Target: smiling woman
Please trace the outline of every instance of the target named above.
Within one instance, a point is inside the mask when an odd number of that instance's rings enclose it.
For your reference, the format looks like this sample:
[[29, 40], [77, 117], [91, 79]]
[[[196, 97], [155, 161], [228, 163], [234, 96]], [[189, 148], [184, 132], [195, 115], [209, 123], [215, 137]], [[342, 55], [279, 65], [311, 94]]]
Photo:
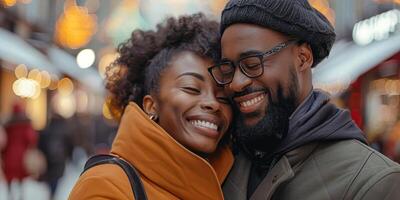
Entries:
[[[232, 111], [228, 100], [222, 88], [217, 86], [207, 70], [219, 56], [218, 51], [218, 24], [205, 18], [201, 13], [191, 16], [185, 16], [178, 19], [170, 18], [163, 23], [158, 25], [156, 31], [147, 31], [137, 30], [133, 32], [130, 39], [126, 42], [121, 44], [118, 49], [120, 56], [108, 70], [107, 87], [111, 94], [110, 107], [117, 113], [122, 113], [118, 132], [112, 147], [111, 154], [126, 161], [134, 167], [138, 172], [148, 199], [223, 199], [221, 185], [232, 165], [233, 159], [225, 138], [229, 137], [228, 132], [232, 118]], [[105, 164], [96, 166], [84, 172], [78, 181], [70, 195], [70, 199], [90, 199], [98, 197], [114, 199], [139, 199], [133, 193], [126, 175], [123, 170], [116, 165]]]

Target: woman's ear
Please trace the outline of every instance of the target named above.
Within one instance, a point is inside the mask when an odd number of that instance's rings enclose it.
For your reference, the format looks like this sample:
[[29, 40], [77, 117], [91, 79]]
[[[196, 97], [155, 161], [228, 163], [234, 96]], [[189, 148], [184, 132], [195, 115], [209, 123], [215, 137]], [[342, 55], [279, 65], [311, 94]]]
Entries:
[[157, 110], [157, 106], [158, 107], [156, 102], [154, 98], [150, 95], [147, 95], [143, 97], [143, 108], [146, 114], [147, 113], [149, 115], [156, 115], [158, 114]]

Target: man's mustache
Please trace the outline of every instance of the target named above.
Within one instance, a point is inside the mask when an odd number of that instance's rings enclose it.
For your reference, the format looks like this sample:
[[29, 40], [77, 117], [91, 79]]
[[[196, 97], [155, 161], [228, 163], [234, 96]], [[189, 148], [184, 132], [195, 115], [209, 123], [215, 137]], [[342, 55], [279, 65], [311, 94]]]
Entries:
[[233, 93], [231, 96], [232, 99], [234, 99], [234, 98], [242, 96], [256, 92], [266, 92], [267, 94], [271, 94], [270, 90], [267, 88], [254, 88], [248, 87], [246, 88], [245, 89], [245, 90], [238, 92]]

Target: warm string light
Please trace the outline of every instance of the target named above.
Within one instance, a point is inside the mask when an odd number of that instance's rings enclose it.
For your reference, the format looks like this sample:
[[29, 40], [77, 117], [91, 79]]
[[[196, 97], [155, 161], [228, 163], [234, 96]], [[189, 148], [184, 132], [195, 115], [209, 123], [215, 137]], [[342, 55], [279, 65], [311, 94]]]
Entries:
[[17, 79], [13, 84], [12, 89], [13, 87], [13, 92], [18, 96], [25, 98], [28, 98], [35, 99], [39, 97], [41, 93], [41, 90], [44, 89], [48, 88], [51, 84], [52, 80], [50, 73], [46, 71], [39, 71], [38, 69], [34, 69], [30, 71], [29, 72], [27, 68], [25, 65], [21, 64], [15, 68], [14, 72]]

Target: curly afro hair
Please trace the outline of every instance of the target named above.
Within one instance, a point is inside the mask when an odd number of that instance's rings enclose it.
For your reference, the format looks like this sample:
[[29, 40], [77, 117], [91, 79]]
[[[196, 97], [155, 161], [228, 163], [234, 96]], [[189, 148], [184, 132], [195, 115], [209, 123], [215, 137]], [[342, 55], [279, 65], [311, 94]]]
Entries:
[[106, 87], [111, 94], [108, 103], [114, 116], [118, 119], [129, 101], [133, 101], [142, 107], [142, 101], [144, 96], [151, 93], [158, 94], [159, 82], [161, 74], [167, 67], [172, 58], [183, 51], [190, 51], [202, 57], [212, 58], [215, 62], [219, 57], [219, 24], [215, 21], [209, 20], [203, 14], [199, 13], [193, 15], [176, 18], [171, 17], [166, 19], [163, 23], [158, 24], [155, 31], [134, 30], [131, 35], [130, 39], [119, 45], [117, 50], [120, 56], [113, 64], [107, 68], [106, 79]]

